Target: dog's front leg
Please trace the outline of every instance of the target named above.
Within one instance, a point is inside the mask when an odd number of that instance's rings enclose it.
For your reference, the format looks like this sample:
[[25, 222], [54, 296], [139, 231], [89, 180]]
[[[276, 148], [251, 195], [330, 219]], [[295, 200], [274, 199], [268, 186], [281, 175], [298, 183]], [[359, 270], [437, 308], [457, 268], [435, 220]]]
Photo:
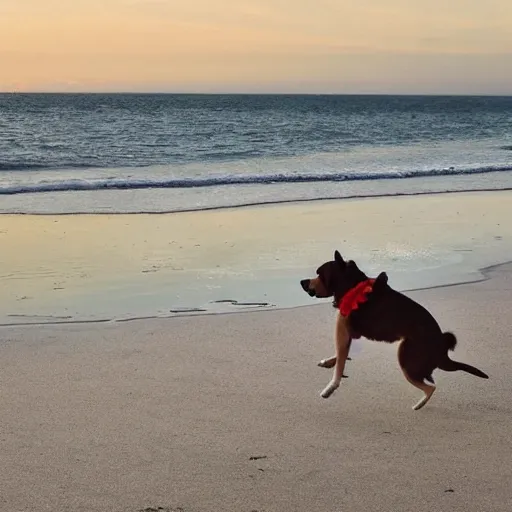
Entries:
[[318, 364], [319, 367], [325, 368], [330, 369], [328, 368], [333, 368], [336, 364], [336, 360], [337, 360], [336, 356], [334, 356], [326, 359], [322, 359]]
[[[319, 368], [320, 367], [329, 369], [334, 367], [337, 359], [335, 355], [332, 357], [326, 359], [322, 359], [318, 364]], [[351, 357], [347, 357], [346, 359], [347, 361], [351, 361]], [[343, 375], [344, 379], [347, 376]]]
[[343, 373], [346, 361], [349, 353], [351, 341], [350, 331], [347, 324], [348, 320], [340, 314], [338, 314], [336, 325], [335, 338], [336, 357], [335, 360], [334, 374], [331, 381], [321, 393], [322, 398], [328, 398], [339, 386], [343, 377]]

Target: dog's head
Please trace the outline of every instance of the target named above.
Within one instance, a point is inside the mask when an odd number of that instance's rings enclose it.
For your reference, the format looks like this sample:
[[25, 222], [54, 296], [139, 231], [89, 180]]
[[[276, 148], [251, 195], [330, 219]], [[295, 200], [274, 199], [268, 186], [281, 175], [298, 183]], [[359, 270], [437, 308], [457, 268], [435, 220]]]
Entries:
[[355, 262], [351, 260], [345, 261], [337, 250], [334, 252], [334, 260], [326, 262], [317, 269], [317, 276], [313, 278], [301, 280], [300, 283], [304, 291], [312, 297], [323, 298], [330, 297], [334, 297], [334, 305], [337, 306], [341, 298], [352, 288], [360, 282], [364, 281], [367, 277], [357, 266]]

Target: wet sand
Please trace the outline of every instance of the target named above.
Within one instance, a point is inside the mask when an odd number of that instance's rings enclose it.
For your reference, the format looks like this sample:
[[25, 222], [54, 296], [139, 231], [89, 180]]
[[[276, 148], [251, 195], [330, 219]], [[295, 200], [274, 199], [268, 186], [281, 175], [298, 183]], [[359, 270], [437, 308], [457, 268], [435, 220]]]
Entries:
[[122, 319], [144, 316], [167, 316], [185, 311], [239, 311], [247, 303], [284, 307], [314, 303], [296, 289], [296, 281], [317, 268], [319, 262], [330, 257], [336, 248], [345, 256], [355, 258], [368, 273], [387, 271], [398, 289], [410, 289], [482, 278], [476, 269], [508, 260], [512, 251], [512, 191], [501, 191], [317, 202], [201, 212], [148, 215], [66, 215], [60, 216], [0, 215], [0, 324]]

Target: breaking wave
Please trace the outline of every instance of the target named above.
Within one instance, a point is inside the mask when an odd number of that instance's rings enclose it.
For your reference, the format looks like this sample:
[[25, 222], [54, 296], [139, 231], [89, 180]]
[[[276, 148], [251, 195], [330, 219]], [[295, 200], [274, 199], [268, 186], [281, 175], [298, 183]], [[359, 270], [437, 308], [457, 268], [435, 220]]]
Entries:
[[235, 174], [229, 175], [192, 178], [144, 179], [129, 178], [81, 179], [74, 179], [54, 181], [48, 180], [32, 183], [0, 185], [0, 195], [26, 194], [56, 192], [107, 190], [154, 189], [182, 189], [238, 185], [260, 185], [282, 183], [290, 184], [297, 183], [307, 183], [379, 180], [395, 180], [419, 177], [453, 176], [512, 171], [512, 165], [500, 166], [489, 166], [469, 168], [448, 168], [440, 169], [358, 173], [343, 172], [317, 173], [284, 173], [251, 175]]

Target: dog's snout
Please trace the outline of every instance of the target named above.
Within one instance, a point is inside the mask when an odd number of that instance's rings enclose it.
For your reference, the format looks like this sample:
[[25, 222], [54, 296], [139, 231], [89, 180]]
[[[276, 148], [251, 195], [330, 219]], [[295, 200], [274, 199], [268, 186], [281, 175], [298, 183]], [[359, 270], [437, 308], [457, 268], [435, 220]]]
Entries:
[[301, 286], [305, 292], [309, 293], [309, 291], [310, 279], [305, 279], [300, 281]]

